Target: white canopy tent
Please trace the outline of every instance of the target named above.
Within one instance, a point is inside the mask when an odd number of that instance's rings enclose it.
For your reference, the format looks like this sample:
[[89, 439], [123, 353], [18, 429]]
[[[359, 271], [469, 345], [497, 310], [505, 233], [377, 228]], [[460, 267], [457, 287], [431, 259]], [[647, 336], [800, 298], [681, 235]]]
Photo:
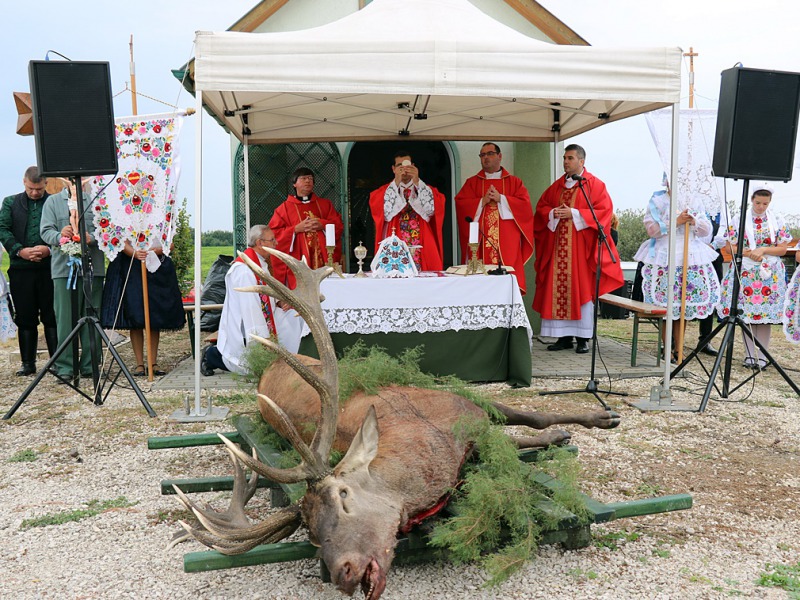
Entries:
[[[197, 32], [194, 77], [198, 112], [204, 106], [245, 145], [307, 141], [428, 140], [558, 141], [622, 118], [669, 106], [676, 112], [680, 99], [680, 48], [600, 48], [581, 46], [560, 46], [532, 39], [490, 18], [466, 0], [374, 0], [367, 7], [333, 23], [307, 30], [275, 33]], [[195, 214], [195, 247], [200, 248], [202, 197], [202, 119], [198, 119]], [[200, 356], [199, 303], [195, 304], [195, 356]], [[195, 361], [195, 404], [200, 407], [200, 360]], [[199, 290], [200, 252], [195, 259], [195, 287]], [[394, 36], [398, 23], [413, 23]], [[669, 362], [664, 370], [668, 387]], [[674, 241], [674, 222], [669, 233]]]

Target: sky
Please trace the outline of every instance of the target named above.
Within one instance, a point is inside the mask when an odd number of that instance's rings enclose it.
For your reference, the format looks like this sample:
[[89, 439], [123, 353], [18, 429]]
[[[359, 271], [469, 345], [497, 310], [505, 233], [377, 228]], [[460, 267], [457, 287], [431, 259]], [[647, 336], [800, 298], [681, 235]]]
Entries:
[[[88, 0], [72, 3], [39, 0], [35, 12], [9, 21], [0, 42], [4, 65], [0, 88], [0, 193], [3, 197], [22, 191], [23, 170], [36, 162], [34, 138], [16, 135], [17, 114], [12, 95], [13, 91], [29, 91], [28, 61], [43, 60], [50, 50], [74, 60], [110, 62], [116, 116], [131, 115], [131, 94], [125, 91], [129, 81], [130, 38], [133, 34], [139, 115], [171, 110], [162, 103], [193, 108], [195, 99], [183, 89], [169, 70], [183, 66], [192, 56], [195, 30], [225, 30], [256, 4], [258, 0], [174, 0], [169, 2], [149, 0], [121, 4]], [[594, 46], [669, 46], [695, 50], [695, 107], [709, 109], [717, 108], [721, 72], [741, 62], [745, 67], [800, 72], [800, 36], [796, 35], [800, 4], [783, 0], [670, 0], [657, 2], [637, 0], [539, 0], [548, 10]], [[587, 149], [586, 167], [606, 182], [617, 208], [643, 208], [661, 181], [662, 167], [643, 115], [607, 125], [572, 139]], [[206, 115], [203, 122], [203, 151], [204, 229], [231, 229], [230, 137]], [[181, 142], [183, 159], [178, 198], [188, 198], [190, 211], [194, 197], [195, 115], [186, 119]], [[788, 214], [800, 214], [800, 171], [796, 165], [792, 183], [775, 182], [774, 208]], [[720, 179], [720, 190], [738, 203], [741, 196], [741, 183]], [[688, 108], [688, 58], [683, 69], [683, 106]], [[60, 58], [50, 51], [52, 61]]]

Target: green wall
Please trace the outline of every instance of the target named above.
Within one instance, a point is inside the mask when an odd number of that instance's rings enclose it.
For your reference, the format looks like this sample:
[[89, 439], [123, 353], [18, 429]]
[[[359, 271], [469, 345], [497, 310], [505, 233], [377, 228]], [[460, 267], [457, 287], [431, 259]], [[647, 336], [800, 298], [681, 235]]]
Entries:
[[[514, 147], [514, 174], [522, 179], [530, 195], [534, 211], [539, 198], [544, 190], [551, 184], [550, 176], [552, 156], [551, 144], [544, 142], [539, 143], [516, 143]], [[533, 258], [526, 263], [525, 272], [527, 283], [527, 291], [524, 301], [534, 334], [538, 334], [541, 322], [539, 314], [534, 312], [531, 308], [535, 291], [535, 272], [533, 266]]]

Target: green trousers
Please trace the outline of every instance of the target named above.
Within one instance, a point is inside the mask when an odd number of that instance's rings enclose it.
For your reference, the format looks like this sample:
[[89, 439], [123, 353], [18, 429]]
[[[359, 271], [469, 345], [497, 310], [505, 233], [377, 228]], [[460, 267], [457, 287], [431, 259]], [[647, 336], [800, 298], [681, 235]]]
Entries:
[[[74, 327], [72, 303], [73, 303], [73, 291], [66, 288], [67, 278], [54, 278], [53, 282], [54, 290], [54, 306], [57, 324], [58, 341], [60, 345], [67, 337]], [[90, 344], [91, 334], [95, 337], [98, 350], [98, 359], [102, 354], [101, 339], [94, 327], [83, 326], [80, 332], [80, 352], [79, 369], [81, 375], [90, 376], [92, 371]], [[56, 359], [55, 368], [59, 376], [70, 378], [73, 374], [73, 343]], [[92, 296], [92, 304], [99, 316], [104, 277], [95, 277], [93, 281]], [[78, 278], [74, 297], [78, 308], [77, 312], [78, 318], [86, 315], [82, 278]]]

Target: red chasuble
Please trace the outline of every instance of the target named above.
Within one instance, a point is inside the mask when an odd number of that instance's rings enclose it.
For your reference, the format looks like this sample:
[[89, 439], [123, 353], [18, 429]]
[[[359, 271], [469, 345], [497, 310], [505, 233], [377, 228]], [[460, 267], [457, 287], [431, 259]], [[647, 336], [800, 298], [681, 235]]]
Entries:
[[[581, 306], [594, 299], [597, 249], [597, 226], [582, 192], [577, 184], [570, 189], [565, 187], [565, 179], [562, 175], [543, 193], [537, 205], [534, 223], [536, 251], [535, 263], [536, 277], [536, 287], [533, 307], [544, 319], [561, 320], [579, 320], [581, 316]], [[610, 292], [622, 286], [624, 281], [616, 247], [610, 235], [610, 223], [613, 210], [613, 205], [604, 183], [585, 170], [583, 187], [593, 204], [597, 216], [605, 232], [616, 261], [615, 265], [604, 246], [599, 295]], [[572, 220], [561, 220], [554, 233], [547, 227], [550, 211], [563, 203], [579, 211], [587, 225], [585, 229], [577, 231]]]
[[[392, 182], [370, 193], [369, 202], [370, 208], [375, 225], [375, 252], [377, 252], [380, 242], [391, 234], [393, 227], [398, 236], [409, 244], [418, 244], [422, 246], [419, 252], [419, 268], [424, 271], [441, 271], [443, 267], [443, 246], [442, 229], [444, 218], [446, 199], [436, 188], [429, 186], [433, 194], [434, 206], [434, 212], [429, 222], [425, 221], [410, 205], [387, 222], [385, 218], [384, 203], [385, 194]], [[407, 233], [408, 239], [402, 233]]]
[[[335, 226], [336, 236], [336, 246], [333, 259], [338, 263], [341, 259], [341, 237], [343, 233], [342, 219], [330, 201], [312, 194], [310, 202], [303, 203], [293, 195], [289, 195], [284, 203], [278, 206], [268, 224], [276, 238], [278, 250], [291, 255], [300, 261], [303, 256], [312, 270], [326, 265], [328, 259], [324, 226], [332, 222]], [[293, 289], [296, 285], [294, 275], [282, 261], [275, 259], [272, 264], [276, 279]], [[296, 233], [294, 227], [309, 216], [319, 218], [323, 225], [323, 230], [309, 233]]]
[[[521, 180], [502, 169], [502, 179], [486, 179], [483, 171], [468, 179], [455, 198], [458, 227], [463, 263], [470, 259], [469, 242], [469, 225], [465, 217], [474, 218], [482, 199], [491, 184], [506, 197], [514, 219], [501, 219], [496, 203], [490, 203], [485, 206], [478, 220], [480, 228], [499, 250], [503, 264], [513, 267], [522, 294], [526, 293], [526, 284], [524, 266], [533, 254], [533, 213], [528, 193]], [[477, 256], [487, 264], [497, 264], [497, 251], [481, 236]]]

